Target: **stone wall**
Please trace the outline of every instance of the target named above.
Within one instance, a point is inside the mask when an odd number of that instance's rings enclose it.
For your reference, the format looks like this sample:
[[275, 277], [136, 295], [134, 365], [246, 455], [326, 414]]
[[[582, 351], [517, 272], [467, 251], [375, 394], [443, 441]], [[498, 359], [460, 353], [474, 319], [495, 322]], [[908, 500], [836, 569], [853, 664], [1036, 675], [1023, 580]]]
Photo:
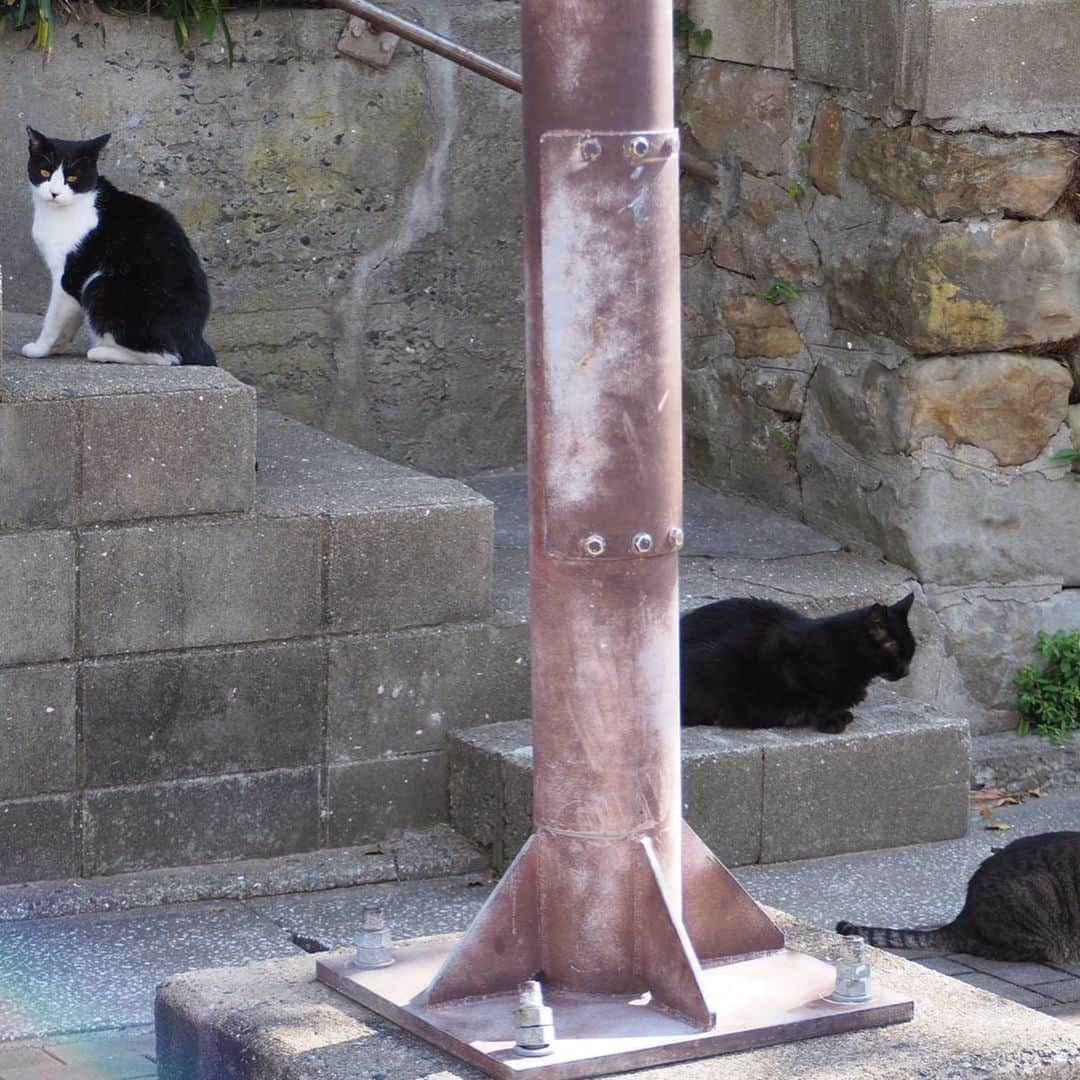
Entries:
[[[336, 53], [344, 16], [329, 10], [280, 9], [229, 15], [238, 61], [229, 69], [219, 40], [179, 54], [168, 22], [108, 16], [106, 43], [87, 21], [62, 25], [50, 64], [25, 47], [26, 34], [0, 30], [0, 123], [7, 149], [0, 159], [0, 256], [9, 311], [40, 312], [47, 302], [48, 280], [30, 241], [23, 126], [71, 137], [113, 131], [104, 169], [117, 183], [162, 201], [179, 215], [207, 264], [216, 303], [208, 334], [225, 368], [258, 386], [265, 401], [371, 451], [444, 475], [515, 463], [523, 458], [519, 98], [485, 80], [402, 44], [388, 70], [373, 69]], [[388, 4], [509, 64], [517, 66], [517, 5], [493, 0], [418, 0]]]
[[1054, 453], [1080, 442], [1080, 68], [1080, 4], [1073, 0], [867, 0], [859, 5], [841, 0], [689, 0], [689, 53], [681, 78], [682, 119], [690, 148], [720, 163], [724, 182], [715, 191], [689, 180], [683, 193], [689, 461], [707, 479], [781, 505], [856, 548], [873, 550], [917, 572], [949, 647], [938, 685], [924, 688], [938, 706], [967, 713], [982, 731], [1007, 726], [1015, 717], [1015, 669], [1030, 656], [1035, 630], [1080, 626], [1080, 488]]

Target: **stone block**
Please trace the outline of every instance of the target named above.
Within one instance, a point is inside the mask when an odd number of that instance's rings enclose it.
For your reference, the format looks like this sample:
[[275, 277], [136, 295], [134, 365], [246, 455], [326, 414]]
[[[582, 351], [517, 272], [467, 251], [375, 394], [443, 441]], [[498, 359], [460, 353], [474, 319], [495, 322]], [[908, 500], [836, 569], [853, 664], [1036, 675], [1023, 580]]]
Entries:
[[52, 528], [74, 525], [76, 519], [76, 498], [77, 428], [75, 407], [69, 402], [5, 402], [0, 405], [0, 529]]
[[941, 719], [925, 713], [918, 705], [872, 707], [858, 710], [856, 721], [841, 735], [823, 736], [798, 729], [764, 736], [764, 764], [761, 862], [777, 862], [965, 836], [968, 821], [969, 741], [967, 721]]
[[908, 232], [899, 247], [880, 243], [853, 256], [836, 258], [828, 268], [829, 305], [836, 325], [867, 333], [882, 334], [920, 354], [997, 352], [1064, 340], [1080, 333], [1080, 225], [1069, 221], [1023, 222], [1010, 220], [997, 223], [927, 225]]
[[83, 648], [88, 655], [97, 655], [279, 639], [315, 634], [322, 627], [322, 524], [315, 518], [276, 519], [250, 518], [234, 521], [180, 522], [98, 529], [82, 534], [80, 617]]
[[490, 503], [455, 481], [427, 481], [423, 492], [389, 481], [380, 503], [331, 520], [328, 604], [332, 630], [370, 632], [487, 618], [491, 609], [493, 541], [493, 511]]
[[328, 844], [334, 846], [394, 838], [406, 829], [431, 825], [447, 820], [447, 755], [439, 752], [329, 766], [327, 779], [329, 805]]
[[1048, 213], [1066, 191], [1076, 163], [1076, 150], [1062, 139], [1002, 138], [980, 133], [949, 134], [925, 127], [890, 128], [879, 124], [852, 135], [848, 170], [877, 193], [940, 220], [1001, 216], [1016, 218], [1039, 218]]
[[840, 173], [843, 163], [846, 123], [843, 109], [833, 101], [826, 99], [820, 103], [816, 112], [810, 140], [809, 171], [814, 186], [823, 194], [835, 196], [839, 194]]
[[75, 541], [71, 533], [62, 530], [0, 536], [0, 666], [32, 662], [65, 659], [73, 654], [75, 631], [75, 586], [76, 582]]
[[760, 862], [762, 850], [763, 757], [760, 743], [751, 735], [710, 727], [684, 728], [682, 737], [683, 817], [698, 835], [727, 866], [739, 866]]
[[76, 778], [76, 684], [74, 667], [65, 665], [0, 670], [0, 745], [4, 748], [0, 756], [0, 799], [14, 799], [74, 789]]
[[689, 82], [683, 93], [680, 111], [683, 124], [708, 159], [722, 159], [730, 151], [749, 169], [758, 174], [783, 173], [788, 165], [796, 139], [793, 133], [794, 109], [792, 80], [786, 72], [742, 65], [707, 61], [693, 63]]
[[739, 0], [690, 0], [688, 13], [696, 31], [711, 31], [711, 37], [703, 47], [700, 39], [691, 35], [689, 46], [692, 54], [759, 67], [789, 69], [793, 67], [791, 0], [760, 0], [752, 5]]
[[76, 839], [76, 800], [71, 794], [0, 802], [0, 885], [79, 876], [79, 862]]
[[794, 0], [794, 61], [796, 74], [799, 79], [862, 92], [871, 111], [879, 114], [891, 106], [896, 75], [900, 61], [903, 27], [900, 8], [893, 0], [861, 0], [857, 4], [846, 0]]
[[83, 783], [92, 787], [110, 787], [184, 778], [298, 767], [320, 763], [325, 705], [325, 647], [317, 642], [283, 644], [94, 662], [81, 667]]
[[905, 12], [904, 57], [897, 84], [897, 104], [917, 111], [939, 124], [962, 129], [986, 128], [1007, 133], [1073, 131], [1080, 129], [1080, 72], [1074, 60], [1080, 52], [1080, 26], [1074, 0], [919, 0]]
[[312, 850], [320, 845], [319, 768], [305, 768], [85, 791], [83, 811], [83, 873], [88, 876], [199, 863], [273, 856]]
[[[876, 549], [891, 560], [913, 570], [920, 580], [945, 585], [1021, 582], [1039, 579], [1069, 585], [1080, 584], [1080, 506], [1066, 462], [1053, 461], [1053, 453], [1067, 442], [1063, 427], [1033, 461], [1016, 467], [1000, 468], [990, 451], [966, 445], [949, 446], [942, 438], [926, 438], [912, 453], [861, 447], [860, 442], [879, 438], [873, 427], [876, 406], [867, 400], [841, 425], [822, 365], [811, 384], [799, 437], [798, 462], [806, 523], [857, 547]], [[863, 378], [856, 373], [849, 388], [838, 392], [849, 400], [857, 398]], [[845, 426], [863, 432], [859, 439], [850, 441]]]
[[83, 428], [81, 514], [82, 522], [126, 521], [200, 513], [219, 513], [250, 510], [254, 497], [255, 391], [234, 382], [232, 388], [90, 397], [79, 403]]
[[447, 731], [529, 715], [529, 645], [527, 624], [512, 626], [449, 626], [357, 638], [334, 639], [330, 652], [328, 739], [329, 761], [337, 763], [445, 749]]
[[735, 355], [741, 358], [754, 357], [777, 358], [795, 355], [803, 348], [803, 342], [785, 305], [768, 302], [757, 297], [744, 295], [732, 298], [722, 305], [723, 324], [735, 341]]

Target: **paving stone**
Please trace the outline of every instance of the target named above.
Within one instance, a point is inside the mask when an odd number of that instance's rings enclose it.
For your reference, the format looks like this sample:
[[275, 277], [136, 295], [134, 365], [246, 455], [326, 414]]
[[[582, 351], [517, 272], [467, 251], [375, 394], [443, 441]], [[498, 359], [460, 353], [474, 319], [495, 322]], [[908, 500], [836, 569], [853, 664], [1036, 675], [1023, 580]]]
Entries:
[[407, 888], [396, 885], [372, 885], [311, 894], [256, 899], [247, 904], [250, 909], [281, 927], [289, 935], [300, 935], [330, 949], [354, 946], [361, 913], [365, 904], [382, 906], [394, 940], [439, 933], [461, 932], [466, 929], [492, 890], [487, 873], [456, 876], [443, 879], [411, 882]]
[[104, 1080], [134, 1080], [145, 1077], [156, 1077], [155, 1051], [156, 1047], [153, 1033], [142, 1035], [112, 1035], [45, 1043], [45, 1049], [67, 1066], [67, 1075], [99, 1076]]
[[331, 846], [392, 838], [405, 829], [423, 827], [447, 820], [447, 764], [445, 751], [329, 766], [327, 779], [329, 806], [329, 842]]
[[0, 1040], [150, 1023], [155, 985], [173, 973], [209, 964], [242, 964], [258, 959], [300, 953], [281, 929], [239, 903], [221, 902], [160, 908], [150, 912], [122, 912], [0, 924], [0, 986], [17, 987], [19, 992], [0, 996]]
[[75, 670], [73, 666], [49, 666], [0, 670], [0, 745], [4, 748], [0, 758], [0, 800], [73, 790], [75, 784], [76, 742], [75, 704]]
[[328, 738], [329, 761], [336, 763], [444, 749], [447, 731], [503, 719], [522, 718], [529, 713], [529, 646], [527, 626], [499, 627], [475, 625], [434, 627], [430, 629], [333, 640], [330, 651]]
[[64, 531], [49, 531], [0, 536], [0, 666], [68, 658], [73, 654], [75, 622], [75, 542], [71, 533]]
[[59, 795], [0, 802], [0, 885], [73, 876], [78, 872], [79, 860], [76, 842], [76, 804], [73, 796]]
[[[955, 975], [965, 973], [971, 973], [973, 969], [970, 966], [948, 957], [934, 956], [930, 956], [916, 960], [923, 966], [945, 975]], [[901, 950], [889, 950], [898, 952]]]
[[234, 382], [232, 388], [118, 396], [92, 396], [79, 403], [82, 421], [81, 516], [83, 522], [122, 521], [200, 513], [217, 513], [250, 510], [254, 499], [255, 391]]
[[451, 876], [467, 873], [482, 873], [488, 870], [490, 862], [478, 849], [446, 824], [441, 824], [428, 828], [408, 830], [392, 845], [398, 881], [406, 881]]
[[16, 403], [4, 402], [0, 407], [0, 527], [6, 529], [29, 528], [53, 528], [73, 525], [76, 520], [77, 425], [74, 406], [65, 402]]
[[1056, 1002], [1074, 1004], [1080, 1003], [1080, 979], [1074, 978], [1045, 983], [1041, 983], [1030, 986], [1032, 990], [1051, 999]]
[[333, 630], [369, 632], [483, 619], [491, 613], [492, 523], [492, 505], [458, 482], [440, 481], [438, 489], [417, 500], [392, 484], [385, 507], [333, 519], [331, 527], [328, 602], [330, 623]]
[[1048, 998], [1030, 989], [1022, 987], [985, 973], [977, 972], [973, 974], [955, 976], [956, 981], [990, 992], [1000, 998], [1005, 998], [1031, 1008], [1039, 1008], [1053, 1003]]
[[32, 1068], [36, 1067], [43, 1068], [60, 1064], [39, 1046], [25, 1046], [9, 1049], [0, 1048], [0, 1077], [7, 1077], [9, 1070]]
[[178, 866], [248, 857], [260, 858], [317, 848], [319, 841], [319, 768], [312, 767], [87, 791], [84, 796], [83, 868], [88, 876], [164, 866]]
[[1044, 1007], [1040, 1010], [1048, 1015], [1055, 1017], [1065, 1023], [1080, 1027], [1080, 1005], [1073, 1003], [1066, 1003]]
[[94, 788], [218, 774], [262, 771], [316, 764], [320, 762], [325, 698], [325, 646], [314, 642], [298, 642], [280, 646], [260, 646], [86, 663], [81, 669], [84, 782]]
[[1002, 979], [1020, 986], [1026, 987], [1057, 980], [1062, 974], [1050, 965], [1031, 962], [1011, 962], [965, 954], [956, 954], [956, 959], [970, 968]]
[[318, 521], [251, 518], [245, 520], [209, 522], [173, 522], [93, 530], [83, 534], [80, 591], [82, 645], [89, 656], [287, 638], [316, 634], [321, 628], [321, 530]]

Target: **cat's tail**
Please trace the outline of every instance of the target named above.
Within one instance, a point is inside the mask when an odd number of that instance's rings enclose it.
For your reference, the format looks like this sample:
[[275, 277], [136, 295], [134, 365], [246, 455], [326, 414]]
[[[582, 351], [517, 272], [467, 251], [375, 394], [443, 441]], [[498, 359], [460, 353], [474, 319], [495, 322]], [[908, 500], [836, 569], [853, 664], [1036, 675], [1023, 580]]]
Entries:
[[861, 936], [869, 945], [885, 948], [925, 949], [933, 950], [951, 949], [956, 945], [949, 926], [926, 930], [863, 926], [841, 921], [836, 926], [837, 933], [847, 936]]
[[192, 340], [184, 345], [181, 356], [181, 363], [187, 365], [217, 366], [216, 356], [210, 345], [201, 336], [197, 336]]

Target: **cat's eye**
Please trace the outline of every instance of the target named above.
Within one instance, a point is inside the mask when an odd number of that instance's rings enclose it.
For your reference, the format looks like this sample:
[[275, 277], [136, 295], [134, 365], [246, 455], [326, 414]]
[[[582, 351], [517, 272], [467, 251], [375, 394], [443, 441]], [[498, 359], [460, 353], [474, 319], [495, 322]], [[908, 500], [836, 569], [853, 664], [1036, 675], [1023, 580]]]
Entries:
[[66, 180], [69, 184], [77, 182], [78, 178], [76, 175], [67, 175]]
[[51, 175], [50, 170], [42, 168], [38, 171], [42, 177], [47, 178]]

